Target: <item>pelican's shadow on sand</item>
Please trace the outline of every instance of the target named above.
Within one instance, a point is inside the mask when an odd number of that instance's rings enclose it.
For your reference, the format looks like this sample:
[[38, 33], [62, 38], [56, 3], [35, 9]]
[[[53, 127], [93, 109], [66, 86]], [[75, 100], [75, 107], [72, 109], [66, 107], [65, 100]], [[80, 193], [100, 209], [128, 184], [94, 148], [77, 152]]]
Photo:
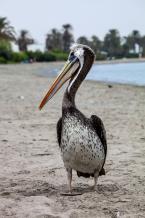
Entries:
[[[106, 192], [107, 194], [115, 192], [119, 190], [121, 188], [116, 184], [101, 184], [97, 185], [95, 191], [94, 188], [92, 186], [85, 184], [79, 184], [81, 183], [77, 184], [73, 189], [73, 192], [81, 194], [89, 193], [93, 193], [94, 191], [94, 193], [103, 194], [105, 195]], [[66, 190], [66, 185], [65, 188]]]
[[80, 183], [75, 185], [72, 190], [72, 194], [69, 193], [67, 187], [68, 189], [67, 184], [56, 186], [53, 185], [48, 183], [41, 183], [43, 184], [38, 183], [40, 184], [35, 184], [35, 186], [29, 187], [27, 187], [27, 185], [25, 190], [17, 190], [17, 194], [18, 193], [24, 196], [38, 196], [43, 195], [47, 197], [59, 195], [73, 196], [78, 195], [82, 195], [86, 193], [96, 193], [106, 195], [113, 193], [123, 188], [120, 187], [116, 184], [98, 184], [96, 190], [93, 190], [91, 186], [84, 184]]

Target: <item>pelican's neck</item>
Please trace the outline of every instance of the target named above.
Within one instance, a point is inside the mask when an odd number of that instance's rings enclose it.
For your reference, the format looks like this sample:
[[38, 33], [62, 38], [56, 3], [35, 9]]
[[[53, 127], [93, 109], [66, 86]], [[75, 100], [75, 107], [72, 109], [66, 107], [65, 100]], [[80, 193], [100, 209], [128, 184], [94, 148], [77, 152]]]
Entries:
[[76, 75], [72, 78], [71, 79], [66, 90], [64, 94], [62, 105], [63, 110], [64, 109], [70, 107], [76, 107], [75, 104], [75, 96], [78, 89], [81, 84], [85, 78], [89, 71], [92, 65], [94, 60], [94, 56], [92, 55], [88, 55], [90, 56], [86, 56], [84, 62], [83, 66], [82, 66], [81, 70], [78, 71], [78, 73], [76, 73]]

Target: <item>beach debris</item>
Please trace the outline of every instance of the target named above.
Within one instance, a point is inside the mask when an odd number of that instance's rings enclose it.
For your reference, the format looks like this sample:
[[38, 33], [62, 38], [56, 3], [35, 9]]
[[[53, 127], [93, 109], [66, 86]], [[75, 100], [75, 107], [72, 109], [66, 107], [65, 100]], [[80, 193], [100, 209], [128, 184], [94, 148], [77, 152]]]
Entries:
[[3, 139], [2, 142], [8, 142], [8, 140], [7, 139]]
[[22, 96], [18, 96], [19, 99], [24, 100], [24, 96], [20, 95]]
[[32, 154], [32, 156], [48, 156], [53, 154], [50, 153], [40, 153], [36, 154]]

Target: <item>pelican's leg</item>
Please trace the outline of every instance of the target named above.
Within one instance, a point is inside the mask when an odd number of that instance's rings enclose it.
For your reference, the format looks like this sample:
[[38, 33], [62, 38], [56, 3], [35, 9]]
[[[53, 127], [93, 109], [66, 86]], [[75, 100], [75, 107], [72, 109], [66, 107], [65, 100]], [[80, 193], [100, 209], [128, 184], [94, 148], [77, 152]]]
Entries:
[[65, 169], [67, 170], [67, 175], [69, 188], [69, 192], [71, 193], [72, 192], [72, 188], [71, 184], [72, 180], [72, 169], [70, 168]]
[[93, 189], [96, 190], [97, 183], [99, 175], [99, 172], [97, 170], [94, 174], [94, 182]]

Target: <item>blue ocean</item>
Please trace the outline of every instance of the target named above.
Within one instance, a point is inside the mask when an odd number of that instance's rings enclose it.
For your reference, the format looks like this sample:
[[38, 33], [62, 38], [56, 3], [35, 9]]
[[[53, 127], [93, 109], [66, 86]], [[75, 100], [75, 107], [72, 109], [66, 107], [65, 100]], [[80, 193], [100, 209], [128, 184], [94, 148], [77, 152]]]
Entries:
[[[134, 85], [145, 86], [145, 62], [141, 62], [137, 63], [120, 63], [110, 64], [112, 63], [106, 64], [94, 64], [87, 76], [86, 79], [88, 80], [92, 80], [105, 82], [112, 83], [130, 84]], [[63, 62], [57, 69], [54, 65], [48, 68], [43, 69], [39, 74], [41, 74], [41, 76], [52, 76], [52, 77], [56, 76], [59, 72], [63, 65]]]
[[143, 63], [126, 63], [112, 64], [108, 64], [96, 65], [98, 64], [93, 65], [93, 66], [90, 72], [87, 77], [87, 79], [92, 80], [107, 82], [119, 83], [126, 84], [130, 84], [144, 86], [145, 84], [145, 62], [141, 62]]

